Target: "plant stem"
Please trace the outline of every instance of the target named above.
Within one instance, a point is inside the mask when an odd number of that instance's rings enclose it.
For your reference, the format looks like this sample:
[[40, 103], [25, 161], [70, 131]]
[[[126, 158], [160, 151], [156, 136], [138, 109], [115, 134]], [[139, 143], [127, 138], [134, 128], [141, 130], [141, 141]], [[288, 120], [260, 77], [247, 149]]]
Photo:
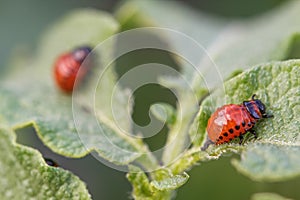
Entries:
[[177, 112], [176, 122], [170, 129], [170, 130], [165, 148], [165, 150], [163, 154], [163, 161], [165, 165], [167, 165], [175, 160], [184, 150], [184, 149], [189, 147], [188, 140], [189, 142], [189, 137], [188, 132], [192, 118], [197, 110], [196, 106], [191, 106], [191, 100], [189, 99], [194, 97], [185, 96], [184, 101], [182, 99], [181, 104], [181, 112]]

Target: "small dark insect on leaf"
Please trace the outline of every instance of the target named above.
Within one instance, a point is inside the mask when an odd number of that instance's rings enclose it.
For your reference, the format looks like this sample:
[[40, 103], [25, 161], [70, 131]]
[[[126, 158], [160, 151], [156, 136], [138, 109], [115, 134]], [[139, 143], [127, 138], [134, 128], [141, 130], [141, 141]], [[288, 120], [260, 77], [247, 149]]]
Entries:
[[45, 162], [50, 166], [54, 167], [58, 167], [59, 166], [56, 162], [49, 158], [44, 158]]

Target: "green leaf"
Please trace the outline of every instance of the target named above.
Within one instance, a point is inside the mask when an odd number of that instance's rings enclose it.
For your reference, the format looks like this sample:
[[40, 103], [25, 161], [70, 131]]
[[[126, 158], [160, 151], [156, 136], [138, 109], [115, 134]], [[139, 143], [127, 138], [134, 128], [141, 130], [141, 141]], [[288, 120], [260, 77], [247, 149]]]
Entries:
[[[174, 1], [144, 0], [143, 1], [137, 0], [129, 0], [119, 6], [115, 13], [116, 18], [121, 23], [121, 28], [126, 30], [139, 27], [152, 27], [165, 28], [185, 34], [198, 43], [201, 47], [206, 48], [214, 41], [226, 26], [229, 22], [222, 18], [218, 18], [198, 11], [191, 8], [182, 3]], [[176, 39], [169, 37], [170, 43], [175, 48], [183, 49], [183, 51], [191, 53], [196, 59], [198, 62], [203, 57], [207, 56], [205, 51], [201, 50], [201, 51], [194, 52], [189, 45], [186, 45], [186, 41], [176, 37]], [[175, 58], [184, 66], [182, 67], [183, 73], [191, 81], [194, 74], [194, 68], [189, 65], [182, 60]]]
[[170, 199], [174, 195], [173, 191], [181, 186], [186, 183], [189, 178], [188, 174], [184, 172], [181, 174], [174, 175], [169, 169], [163, 168], [153, 171], [149, 175], [154, 180], [150, 181], [146, 174], [139, 168], [134, 166], [129, 166], [129, 172], [127, 175], [127, 179], [132, 183], [133, 189], [132, 195], [134, 199], [150, 199], [148, 200], [157, 199]]
[[251, 198], [251, 200], [291, 200], [293, 199], [283, 197], [277, 194], [271, 193], [256, 193], [258, 194], [254, 194]]
[[[298, 19], [298, 12], [300, 8], [300, 1], [289, 1], [274, 9], [259, 16], [245, 20], [236, 21], [229, 26], [226, 31], [223, 32], [208, 50], [210, 57], [203, 59], [200, 65], [209, 71], [205, 75], [205, 80], [211, 80], [215, 79], [216, 75], [214, 71], [210, 71], [210, 69], [217, 67], [224, 80], [228, 78], [233, 71], [238, 70], [244, 70], [254, 65], [265, 62], [285, 60], [287, 57], [291, 58], [289, 55], [292, 46], [299, 37], [300, 27], [300, 22]], [[200, 77], [195, 83], [196, 85], [204, 81]], [[215, 62], [211, 63], [211, 58]]]
[[[300, 78], [300, 60], [291, 60], [291, 61], [267, 63], [254, 67], [247, 71], [231, 79], [224, 83], [226, 95], [220, 90], [216, 90], [213, 94], [202, 103], [200, 110], [195, 120], [195, 126], [190, 130], [191, 138], [195, 138], [194, 143], [195, 148], [200, 147], [204, 140], [206, 125], [209, 117], [218, 107], [222, 106], [223, 102], [238, 104], [250, 98], [252, 94], [257, 94], [260, 100], [265, 103], [267, 110], [274, 115], [275, 118], [265, 119], [256, 124], [255, 129], [258, 134], [258, 140], [249, 140], [237, 151], [242, 151], [241, 161], [234, 160], [233, 162], [240, 172], [255, 180], [268, 181], [283, 180], [300, 175], [299, 161], [300, 139], [299, 135], [300, 131]], [[225, 144], [219, 146], [230, 151], [232, 144]], [[208, 153], [213, 152], [215, 148], [220, 148], [217, 146], [208, 149]]]
[[247, 146], [246, 150], [242, 152], [241, 157], [241, 161], [235, 160], [237, 159], [232, 160], [232, 164], [236, 167], [238, 171], [248, 176], [257, 181], [268, 181], [272, 182], [277, 181], [281, 181], [295, 177], [300, 175], [299, 165], [300, 161], [300, 147], [298, 143], [294, 146], [290, 144], [288, 145], [272, 143], [258, 143], [256, 144], [252, 144]]
[[1, 186], [0, 193], [1, 199], [91, 199], [85, 185], [78, 177], [67, 171], [59, 167], [51, 167], [46, 164], [42, 156], [38, 151], [31, 148], [20, 145], [15, 142], [16, 137], [15, 133], [8, 129], [0, 127], [0, 143], [1, 147], [0, 156], [0, 164], [1, 168], [0, 172], [1, 180]]
[[175, 123], [176, 119], [176, 110], [171, 105], [163, 103], [159, 103], [157, 104], [151, 105], [151, 107], [150, 109], [152, 113], [157, 119], [163, 122], [166, 122], [166, 124], [171, 125]]
[[150, 186], [149, 181], [145, 173], [139, 168], [133, 166], [129, 166], [129, 171], [131, 171], [127, 174], [127, 178], [131, 183], [133, 187], [133, 191], [132, 194], [135, 200], [136, 199], [142, 199], [142, 197], [146, 199], [150, 199], [152, 195], [151, 187]]
[[[56, 86], [53, 79], [53, 64], [57, 56], [63, 52], [69, 51], [81, 45], [89, 45], [93, 47], [118, 32], [119, 25], [109, 14], [91, 9], [75, 10], [69, 14], [50, 28], [42, 39], [38, 52], [34, 60], [19, 66], [11, 66], [6, 74], [2, 74], [0, 92], [1, 96], [0, 115], [1, 119], [14, 129], [18, 129], [28, 126], [34, 126], [43, 143], [55, 152], [65, 156], [74, 157], [81, 157], [94, 150], [101, 156], [106, 159], [117, 164], [126, 164], [134, 160], [140, 156], [142, 151], [146, 151], [146, 147], [142, 146], [141, 140], [133, 139], [124, 133], [129, 129], [129, 124], [126, 118], [118, 121], [124, 130], [122, 132], [113, 122], [112, 111], [108, 111], [110, 108], [110, 96], [116, 83], [115, 84], [116, 77], [111, 67], [106, 69], [106, 73], [100, 85], [87, 85], [81, 93], [76, 91], [73, 96], [63, 94]], [[95, 58], [95, 63], [99, 64], [95, 70], [104, 71], [113, 49], [113, 43], [111, 42], [104, 46], [108, 47], [104, 53], [97, 47], [95, 54], [101, 52], [101, 56]], [[118, 116], [124, 116], [128, 111], [124, 105], [127, 101], [126, 97], [119, 87], [116, 90], [117, 95], [115, 105], [118, 110]], [[91, 96], [83, 96], [86, 94], [90, 95], [90, 88], [96, 88], [96, 99], [102, 101], [91, 104]], [[97, 78], [95, 74], [91, 79], [91, 84]], [[94, 115], [94, 104], [95, 106], [96, 115]]]
[[155, 180], [150, 183], [150, 184], [158, 190], [164, 191], [165, 190], [174, 190], [180, 187], [185, 184], [188, 180], [189, 179], [189, 175], [188, 174], [184, 172], [183, 174], [175, 175], [173, 175], [164, 179], [160, 181]]
[[153, 187], [145, 173], [139, 168], [134, 166], [129, 166], [129, 173], [127, 174], [127, 178], [131, 183], [133, 187], [132, 196], [132, 197], [137, 200], [144, 199], [142, 200], [162, 199], [169, 199], [172, 195], [172, 191], [161, 191]]
[[148, 0], [141, 1], [137, 0], [129, 0], [119, 6], [115, 13], [116, 18], [120, 23], [123, 29], [130, 29], [139, 27], [143, 27], [152, 26], [161, 27], [173, 29], [184, 33], [192, 37], [203, 45], [209, 44], [219, 33], [219, 31], [223, 29], [227, 21], [221, 18], [214, 17], [214, 16], [198, 12], [198, 11], [191, 8], [182, 3], [170, 1]]

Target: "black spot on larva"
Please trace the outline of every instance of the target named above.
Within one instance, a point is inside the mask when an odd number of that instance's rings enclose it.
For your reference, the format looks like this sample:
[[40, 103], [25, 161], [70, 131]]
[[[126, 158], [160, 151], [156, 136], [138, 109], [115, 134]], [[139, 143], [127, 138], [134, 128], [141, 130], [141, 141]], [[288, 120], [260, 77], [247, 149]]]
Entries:
[[232, 135], [234, 132], [234, 130], [233, 129], [229, 129], [229, 131]]
[[244, 120], [242, 123], [243, 128], [244, 127], [245, 127], [246, 124]]
[[252, 125], [251, 121], [250, 123], [249, 121], [248, 126], [251, 127]]
[[235, 127], [236, 130], [239, 130], [240, 128], [239, 124], [238, 126], [237, 124]]
[[227, 137], [228, 135], [228, 133], [226, 132], [222, 134], [224, 135], [223, 136]]
[[234, 139], [230, 138], [229, 141], [232, 141]]
[[223, 137], [221, 136], [218, 137], [220, 138], [218, 139], [223, 140]]
[[235, 135], [234, 138], [238, 137], [238, 135]]

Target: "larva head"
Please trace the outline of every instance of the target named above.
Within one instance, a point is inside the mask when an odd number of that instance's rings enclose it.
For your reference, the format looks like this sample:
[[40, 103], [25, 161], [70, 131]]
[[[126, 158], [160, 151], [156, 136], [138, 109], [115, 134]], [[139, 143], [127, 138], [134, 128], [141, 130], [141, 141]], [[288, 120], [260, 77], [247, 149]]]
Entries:
[[252, 95], [252, 99], [249, 101], [244, 101], [243, 104], [251, 115], [253, 117], [256, 119], [259, 119], [264, 118], [269, 116], [267, 115], [266, 114], [266, 108], [264, 104], [258, 99], [254, 99], [255, 95], [256, 94]]
[[82, 47], [77, 48], [74, 50], [73, 50], [72, 54], [74, 59], [78, 62], [82, 63], [92, 50], [90, 47], [86, 46], [82, 46]]

